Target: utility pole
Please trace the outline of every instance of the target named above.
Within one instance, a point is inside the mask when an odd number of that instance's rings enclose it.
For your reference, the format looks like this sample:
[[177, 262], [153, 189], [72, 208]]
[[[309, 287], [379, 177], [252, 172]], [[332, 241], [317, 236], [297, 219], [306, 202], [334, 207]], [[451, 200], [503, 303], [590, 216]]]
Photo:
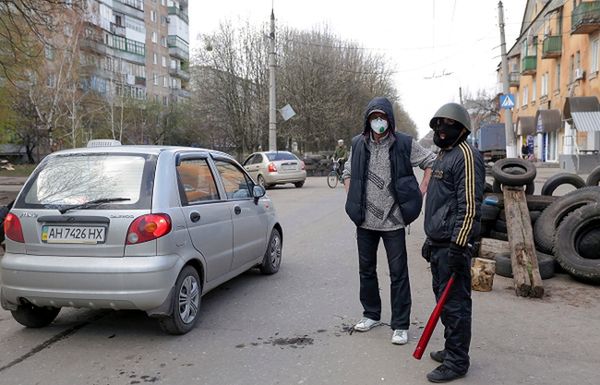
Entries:
[[[501, 54], [502, 60], [501, 64], [503, 81], [503, 93], [506, 97], [509, 93], [509, 76], [504, 27], [504, 18], [502, 1], [499, 1], [498, 5], [499, 15], [499, 21], [501, 45]], [[512, 109], [505, 109], [505, 126], [506, 148], [506, 158], [515, 158], [517, 157], [515, 136], [513, 128], [512, 117]]]
[[463, 98], [462, 91], [462, 87], [459, 87], [459, 100], [461, 105], [463, 105]]
[[269, 65], [269, 77], [270, 81], [269, 98], [269, 151], [277, 151], [276, 132], [276, 64], [275, 41], [275, 23], [274, 10], [272, 9], [271, 17], [270, 40]]

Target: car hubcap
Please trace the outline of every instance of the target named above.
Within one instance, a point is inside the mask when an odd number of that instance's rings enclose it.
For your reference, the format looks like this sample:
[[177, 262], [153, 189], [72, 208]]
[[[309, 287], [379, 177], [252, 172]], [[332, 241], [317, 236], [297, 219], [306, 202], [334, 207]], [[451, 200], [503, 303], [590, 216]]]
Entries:
[[193, 321], [198, 313], [199, 303], [199, 286], [197, 281], [193, 276], [189, 276], [184, 279], [179, 292], [179, 312], [181, 320], [185, 323], [189, 323]]
[[264, 187], [265, 185], [265, 183], [263, 177], [259, 176], [258, 179], [258, 181], [257, 181], [260, 186]]
[[273, 267], [277, 267], [279, 265], [281, 257], [281, 242], [279, 236], [274, 236], [271, 242], [270, 257], [271, 264]]

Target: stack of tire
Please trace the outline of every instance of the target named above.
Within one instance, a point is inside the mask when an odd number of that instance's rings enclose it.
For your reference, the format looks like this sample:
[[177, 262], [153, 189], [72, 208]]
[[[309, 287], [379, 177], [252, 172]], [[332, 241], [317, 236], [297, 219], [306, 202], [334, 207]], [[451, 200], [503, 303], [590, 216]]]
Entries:
[[[600, 283], [600, 225], [599, 206], [595, 212], [590, 204], [596, 203], [600, 204], [600, 187], [596, 187], [600, 180], [600, 167], [596, 168], [585, 181], [576, 174], [560, 173], [549, 178], [544, 184], [540, 195], [534, 195], [535, 166], [526, 160], [516, 159], [504, 159], [496, 162], [492, 168], [494, 184], [486, 186], [486, 193], [482, 208], [482, 236], [507, 241], [508, 238], [501, 185], [524, 187], [531, 220], [541, 278], [546, 279], [552, 277], [556, 271], [565, 271], [580, 280], [593, 283]], [[512, 277], [510, 255], [497, 255], [496, 262], [497, 274]], [[556, 189], [565, 184], [572, 185], [577, 189], [561, 197], [552, 196]], [[562, 234], [559, 230], [564, 219], [570, 219], [562, 228]], [[575, 213], [581, 207], [581, 212]]]

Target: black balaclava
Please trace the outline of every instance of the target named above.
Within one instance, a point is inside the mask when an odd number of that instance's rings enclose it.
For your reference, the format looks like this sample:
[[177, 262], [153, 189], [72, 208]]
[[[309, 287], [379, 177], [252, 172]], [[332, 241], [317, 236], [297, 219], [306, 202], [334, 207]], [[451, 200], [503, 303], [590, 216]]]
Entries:
[[[459, 141], [463, 135], [461, 135], [463, 128], [463, 126], [458, 122], [452, 125], [447, 124], [442, 122], [434, 131], [433, 141], [436, 145], [442, 149], [445, 149], [449, 147], [454, 147]], [[439, 134], [440, 132], [444, 132], [447, 138], [442, 139]]]

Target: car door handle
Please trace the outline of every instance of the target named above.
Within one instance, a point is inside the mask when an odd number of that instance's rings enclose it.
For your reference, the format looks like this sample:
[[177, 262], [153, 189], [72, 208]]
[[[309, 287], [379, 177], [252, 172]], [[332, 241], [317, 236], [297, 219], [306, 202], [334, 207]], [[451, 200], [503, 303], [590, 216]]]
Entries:
[[235, 206], [234, 208], [234, 212], [237, 216], [238, 215], [241, 213], [241, 209], [240, 206]]
[[197, 222], [201, 219], [201, 215], [197, 212], [196, 213], [195, 211], [190, 213], [190, 220], [193, 222]]

